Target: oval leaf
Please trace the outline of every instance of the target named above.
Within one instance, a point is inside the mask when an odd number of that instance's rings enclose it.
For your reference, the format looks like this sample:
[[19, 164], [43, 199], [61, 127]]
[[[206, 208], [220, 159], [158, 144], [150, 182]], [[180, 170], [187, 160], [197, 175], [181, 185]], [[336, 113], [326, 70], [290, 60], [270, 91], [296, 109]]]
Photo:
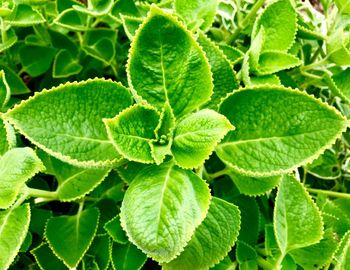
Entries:
[[303, 92], [276, 86], [268, 86], [264, 86], [247, 88], [240, 91], [235, 91], [226, 98], [221, 105], [220, 112], [225, 115], [237, 129], [226, 136], [222, 144], [217, 147], [216, 151], [221, 160], [240, 173], [258, 176], [276, 175], [285, 172], [289, 172], [298, 167], [312, 161], [333, 144], [348, 125], [348, 121], [338, 112], [329, 106]]
[[38, 93], [31, 98], [14, 107], [13, 109], [7, 112], [5, 116], [16, 128], [32, 142], [51, 155], [65, 162], [84, 167], [93, 167], [110, 166], [118, 160], [120, 156], [114, 148], [108, 138], [102, 119], [105, 118], [113, 117], [121, 111], [132, 104], [132, 97], [128, 90], [120, 84], [100, 79], [95, 79], [76, 83], [69, 83]]
[[206, 215], [209, 207], [210, 196], [209, 189], [206, 183], [191, 171], [181, 169], [170, 163], [164, 163], [159, 166], [154, 165], [144, 169], [131, 183], [126, 193], [122, 204], [121, 213], [121, 223], [130, 240], [149, 256], [160, 262], [168, 262], [175, 258], [183, 249], [192, 236], [197, 226], [202, 222]]
[[137, 32], [131, 46], [127, 71], [129, 79], [129, 83], [139, 95], [160, 110], [162, 109], [165, 102], [168, 101], [174, 112], [175, 116], [183, 115], [206, 103], [209, 99], [212, 93], [213, 88], [209, 63], [202, 50], [191, 35], [175, 18], [159, 9], [153, 5], [148, 16]]

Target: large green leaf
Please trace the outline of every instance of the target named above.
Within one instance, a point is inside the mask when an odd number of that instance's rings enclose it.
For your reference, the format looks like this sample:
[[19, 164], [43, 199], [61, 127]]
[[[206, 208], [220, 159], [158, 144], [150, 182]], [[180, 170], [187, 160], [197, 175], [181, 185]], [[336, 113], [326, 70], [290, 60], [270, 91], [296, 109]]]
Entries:
[[10, 209], [6, 211], [0, 211], [0, 269], [7, 270], [15, 258], [26, 236], [29, 227], [30, 219], [30, 208], [28, 203], [24, 205], [14, 209]]
[[309, 246], [319, 242], [323, 236], [323, 224], [321, 214], [316, 205], [301, 183], [292, 175], [285, 175], [283, 177], [278, 190], [275, 204], [274, 215], [274, 227], [279, 248], [284, 255], [288, 252], [295, 249]]
[[210, 155], [218, 143], [229, 131], [234, 129], [230, 122], [222, 115], [212, 110], [204, 109], [188, 116], [182, 119], [177, 125], [174, 131], [174, 139], [171, 150], [177, 164], [182, 167], [187, 168], [192, 168], [197, 167], [203, 163]]
[[191, 111], [207, 102], [211, 96], [213, 87], [209, 63], [202, 50], [193, 38], [192, 34], [185, 29], [175, 18], [159, 9], [153, 5], [148, 16], [140, 27], [131, 45], [131, 47], [127, 69], [129, 83], [136, 92], [140, 96], [156, 107], [161, 110], [165, 102], [168, 100], [176, 116], [183, 115]]
[[240, 212], [237, 206], [220, 199], [213, 197], [211, 203], [207, 216], [201, 224], [196, 230], [191, 240], [180, 255], [174, 260], [167, 264], [163, 264], [163, 269], [174, 270], [180, 269], [183, 270], [190, 270], [194, 269], [199, 270], [204, 270], [209, 268], [220, 262], [227, 254], [231, 249], [237, 239], [240, 228]]
[[114, 270], [138, 270], [142, 268], [142, 267], [145, 263], [147, 259], [146, 255], [139, 250], [136, 246], [131, 243], [126, 243], [128, 244], [122, 245], [117, 243], [113, 243], [111, 250], [111, 258], [112, 266]]
[[15, 201], [17, 196], [27, 180], [34, 176], [37, 173], [45, 169], [40, 159], [36, 155], [34, 151], [30, 148], [26, 147], [27, 148], [14, 148], [5, 153], [0, 159], [0, 208], [5, 209], [12, 205]]
[[175, 0], [174, 6], [176, 13], [180, 15], [180, 17], [184, 19], [189, 29], [195, 29], [199, 27], [206, 31], [211, 26], [213, 22], [215, 17], [218, 4], [219, 1], [215, 0], [194, 0], [190, 1], [184, 0]]
[[226, 96], [230, 92], [234, 89], [238, 88], [239, 86], [236, 76], [231, 64], [225, 55], [216, 44], [207, 37], [201, 31], [197, 40], [202, 47], [208, 59], [211, 69], [213, 76], [213, 81], [214, 85], [213, 94], [209, 103], [207, 106], [211, 108], [216, 109], [222, 98]]
[[102, 119], [112, 117], [131, 105], [133, 101], [131, 95], [127, 89], [121, 85], [108, 80], [98, 79], [94, 79], [77, 83], [69, 83], [38, 93], [31, 98], [16, 106], [5, 114], [4, 117], [32, 142], [53, 156], [66, 162], [76, 165], [85, 166], [110, 166], [121, 157], [114, 148], [108, 138]]
[[56, 256], [62, 260], [63, 260], [64, 264], [71, 268], [75, 269], [93, 241], [97, 229], [99, 218], [99, 212], [97, 208], [89, 208], [73, 216], [60, 216], [51, 218], [46, 225], [45, 235], [50, 247]]
[[210, 198], [209, 189], [206, 183], [191, 171], [178, 168], [173, 163], [169, 162], [159, 166], [153, 165], [142, 170], [131, 183], [126, 193], [122, 204], [121, 213], [121, 223], [131, 241], [149, 256], [160, 262], [168, 262], [175, 258], [183, 249], [192, 236], [196, 228], [204, 219], [208, 211]]
[[294, 41], [297, 31], [297, 18], [295, 9], [292, 5], [291, 0], [279, 0], [267, 6], [261, 15], [256, 21], [254, 26], [253, 35], [254, 38], [259, 32], [261, 26], [263, 26], [265, 31], [265, 39], [263, 45], [263, 50], [275, 50], [286, 51], [290, 48]]
[[104, 119], [104, 123], [105, 123], [109, 137], [115, 147], [119, 153], [129, 160], [144, 163], [153, 163], [154, 161], [151, 152], [151, 145], [150, 145], [155, 138], [155, 129], [157, 128], [160, 116], [156, 109], [150, 106], [141, 104], [137, 104], [123, 111], [114, 118], [112, 119]]
[[216, 149], [218, 156], [233, 169], [244, 174], [259, 176], [275, 175], [291, 171], [297, 167], [311, 162], [332, 145], [348, 125], [348, 121], [335, 109], [308, 95], [303, 92], [276, 86], [266, 86], [252, 87], [233, 92], [223, 101], [220, 107], [220, 112], [225, 115], [236, 128], [225, 137], [223, 141]]

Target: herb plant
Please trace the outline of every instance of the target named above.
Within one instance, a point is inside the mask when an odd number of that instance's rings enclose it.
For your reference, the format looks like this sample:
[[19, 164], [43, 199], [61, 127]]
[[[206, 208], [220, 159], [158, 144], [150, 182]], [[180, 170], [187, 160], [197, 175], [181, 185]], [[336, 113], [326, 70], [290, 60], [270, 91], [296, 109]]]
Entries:
[[246, 269], [349, 269], [350, 265], [350, 138], [348, 133], [350, 109], [350, 70], [349, 23], [350, 7], [347, 1], [321, 1], [313, 5], [307, 1], [292, 0], [258, 1], [203, 0], [137, 1], [89, 0], [85, 3], [72, 0], [6, 0], [0, 2], [1, 45], [0, 53], [0, 269], [79, 269], [108, 270], [163, 269], [167, 270]]

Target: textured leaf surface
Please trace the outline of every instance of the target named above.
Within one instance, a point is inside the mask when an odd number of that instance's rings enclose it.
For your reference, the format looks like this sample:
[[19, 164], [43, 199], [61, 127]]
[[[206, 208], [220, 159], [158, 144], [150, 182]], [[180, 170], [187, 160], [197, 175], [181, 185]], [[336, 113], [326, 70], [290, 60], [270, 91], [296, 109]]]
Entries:
[[51, 218], [46, 225], [45, 236], [49, 244], [55, 255], [59, 257], [68, 267], [72, 268], [76, 267], [91, 244], [95, 235], [97, 228], [99, 217], [99, 212], [97, 208], [90, 208], [74, 216], [60, 216]]
[[188, 31], [175, 19], [154, 6], [153, 5], [147, 18], [140, 27], [132, 43], [129, 58], [127, 70], [130, 84], [139, 95], [160, 110], [167, 100], [173, 109], [175, 116], [183, 115], [206, 103], [209, 99], [212, 93], [213, 84], [212, 86], [210, 67], [206, 58], [202, 50]]
[[122, 204], [121, 213], [121, 220], [123, 228], [125, 229], [130, 240], [141, 249], [144, 253], [160, 262], [168, 262], [175, 258], [183, 249], [186, 244], [191, 238], [197, 226], [202, 222], [205, 217], [209, 207], [210, 196], [208, 187], [205, 182], [192, 172], [187, 170], [180, 169], [171, 163], [164, 163], [159, 166], [154, 165], [144, 169], [131, 183], [126, 193]]
[[25, 204], [14, 209], [10, 209], [6, 211], [0, 211], [0, 269], [8, 269], [11, 264], [15, 258], [25, 238], [27, 233], [30, 221], [30, 209], [29, 204]]
[[112, 119], [104, 119], [108, 134], [118, 152], [129, 160], [146, 163], [153, 163], [154, 161], [151, 152], [151, 148], [150, 144], [155, 137], [155, 129], [157, 128], [160, 116], [156, 109], [150, 106], [141, 104], [137, 104], [123, 111], [114, 118]]
[[259, 60], [259, 66], [257, 69], [257, 73], [261, 75], [265, 75], [275, 73], [279, 71], [292, 68], [302, 64], [301, 60], [299, 59], [295, 56], [287, 53], [276, 51], [265, 51], [260, 55]]
[[218, 0], [194, 0], [190, 1], [182, 0], [175, 0], [174, 6], [176, 13], [180, 15], [186, 22], [189, 29], [200, 27], [204, 30], [207, 30], [212, 24], [214, 20], [216, 14], [216, 10], [218, 5]]
[[44, 170], [45, 168], [40, 160], [36, 155], [34, 151], [30, 148], [26, 147], [27, 148], [14, 148], [5, 153], [0, 159], [0, 208], [7, 208], [12, 205], [15, 201], [18, 194], [25, 183], [28, 180], [40, 171]]
[[291, 0], [279, 0], [269, 5], [268, 5], [264, 11], [255, 23], [254, 28], [253, 37], [257, 34], [261, 26], [263, 26], [265, 30], [265, 40], [263, 46], [263, 50], [279, 50], [284, 51], [288, 50], [294, 41], [297, 30], [297, 18], [296, 13], [290, 1]]
[[197, 40], [203, 49], [209, 62], [213, 76], [213, 81], [214, 85], [213, 94], [209, 103], [207, 106], [211, 108], [216, 109], [222, 98], [226, 96], [230, 92], [234, 89], [238, 88], [239, 84], [230, 62], [218, 46], [201, 32]]
[[207, 216], [201, 224], [196, 230], [191, 240], [180, 255], [174, 260], [167, 264], [163, 265], [163, 269], [174, 270], [178, 269], [185, 270], [190, 270], [194, 269], [201, 270], [208, 269], [221, 261], [231, 249], [234, 243], [237, 239], [240, 227], [240, 212], [237, 206], [220, 199], [213, 197], [211, 203]]
[[302, 92], [281, 87], [264, 85], [259, 87], [247, 88], [240, 91], [235, 91], [224, 100], [220, 108], [220, 113], [224, 114], [237, 129], [228, 134], [223, 141], [216, 149], [218, 156], [231, 167], [239, 172], [254, 175], [275, 175], [291, 171], [298, 166], [308, 163], [320, 155], [326, 148], [330, 147], [346, 128], [348, 123], [342, 115], [329, 106]]
[[[121, 111], [132, 104], [132, 97], [128, 90], [119, 84], [113, 82], [100, 79], [95, 79], [76, 83], [68, 83], [49, 90], [38, 93], [33, 97], [17, 106], [5, 115], [8, 120], [24, 135], [35, 144], [53, 156], [66, 162], [82, 166], [109, 166], [121, 157], [114, 148], [108, 138], [102, 119], [113, 117]], [[51, 103], [54, 106], [46, 106]]]
[[323, 226], [321, 214], [316, 205], [312, 200], [310, 196], [300, 182], [293, 176], [289, 175], [285, 175], [282, 179], [277, 194], [274, 212], [274, 228], [276, 235], [277, 242], [283, 255], [294, 249], [305, 247], [319, 242], [323, 236]]
[[138, 270], [142, 268], [142, 267], [145, 263], [147, 259], [146, 255], [139, 250], [136, 246], [131, 243], [130, 243], [123, 245], [117, 243], [113, 243], [111, 253], [111, 257], [112, 265], [114, 270]]
[[218, 143], [229, 131], [234, 129], [230, 122], [222, 115], [212, 110], [204, 109], [188, 116], [178, 123], [174, 132], [174, 139], [171, 150], [177, 164], [185, 168], [193, 168], [198, 166], [204, 162], [204, 160], [208, 158]]

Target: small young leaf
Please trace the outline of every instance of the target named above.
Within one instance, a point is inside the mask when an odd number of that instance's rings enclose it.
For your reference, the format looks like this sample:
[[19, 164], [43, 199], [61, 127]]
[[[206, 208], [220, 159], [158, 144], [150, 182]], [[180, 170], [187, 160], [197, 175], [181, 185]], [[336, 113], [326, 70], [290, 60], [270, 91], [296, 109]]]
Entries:
[[196, 228], [204, 219], [208, 211], [210, 199], [209, 189], [205, 182], [192, 172], [188, 170], [183, 170], [168, 162], [164, 163], [159, 166], [155, 165], [145, 168], [131, 183], [126, 193], [122, 204], [121, 213], [121, 223], [130, 240], [141, 249], [144, 253], [162, 263], [171, 261], [181, 252], [191, 238]]
[[6, 17], [6, 22], [11, 25], [14, 26], [31, 26], [37, 24], [43, 23], [46, 21], [44, 17], [37, 11], [33, 9], [30, 5], [19, 4], [15, 6], [15, 7], [9, 16]]
[[82, 69], [83, 68], [76, 59], [74, 59], [70, 52], [67, 50], [63, 49], [58, 52], [55, 57], [53, 65], [53, 77], [56, 78], [63, 78], [68, 77], [72, 75], [78, 74]]
[[114, 241], [121, 244], [126, 244], [128, 243], [128, 239], [126, 235], [121, 226], [120, 219], [120, 215], [118, 215], [112, 219], [105, 224], [104, 227], [110, 237], [112, 237], [113, 241]]
[[209, 209], [207, 216], [201, 224], [196, 230], [191, 240], [180, 255], [175, 260], [163, 265], [163, 270], [175, 270], [179, 269], [184, 270], [190, 270], [194, 269], [198, 270], [207, 269], [220, 262], [227, 254], [231, 249], [237, 239], [240, 228], [240, 210], [234, 205], [218, 198], [213, 197]]
[[236, 48], [225, 44], [219, 44], [219, 47], [220, 49], [225, 55], [232, 65], [234, 65], [242, 60], [244, 56], [243, 52]]
[[324, 154], [322, 155], [312, 163], [306, 166], [306, 168], [307, 172], [319, 178], [324, 179], [335, 179], [341, 176], [341, 168], [339, 162], [335, 153], [330, 150], [326, 150]]
[[340, 242], [334, 255], [335, 270], [346, 270], [350, 263], [350, 231], [348, 231], [343, 237]]
[[2, 110], [6, 105], [10, 98], [11, 94], [9, 86], [7, 82], [6, 75], [5, 77], [5, 72], [2, 70], [0, 70], [0, 110]]
[[149, 105], [137, 104], [132, 106], [118, 114], [114, 119], [103, 119], [106, 126], [108, 135], [113, 144], [119, 153], [129, 160], [144, 163], [153, 163], [154, 161], [151, 152], [151, 148], [150, 144], [155, 137], [155, 129], [157, 128], [160, 116], [156, 109]]
[[217, 144], [229, 131], [234, 129], [230, 122], [222, 115], [212, 110], [204, 109], [188, 116], [182, 119], [177, 125], [174, 131], [174, 139], [171, 150], [177, 164], [182, 167], [187, 168], [192, 168], [197, 167], [204, 162], [204, 160], [208, 159]]
[[6, 122], [1, 118], [0, 119], [0, 156], [4, 154], [16, 145], [16, 138], [15, 133], [12, 127]]
[[259, 65], [256, 70], [258, 75], [266, 75], [270, 74], [275, 73], [282, 70], [293, 68], [302, 64], [302, 61], [298, 58], [293, 55], [284, 52], [274, 51], [265, 51], [260, 55], [259, 60]]
[[346, 65], [350, 65], [350, 51], [348, 47], [349, 45], [349, 41], [345, 34], [343, 29], [339, 28], [331, 34], [326, 43], [328, 57], [331, 61], [340, 66]]
[[56, 256], [62, 260], [63, 260], [64, 264], [71, 268], [77, 267], [79, 263], [91, 244], [94, 238], [97, 229], [99, 217], [99, 212], [97, 208], [89, 208], [74, 216], [60, 216], [51, 218], [48, 222], [45, 231], [45, 236], [48, 241], [50, 247]]
[[220, 112], [225, 115], [237, 129], [226, 136], [222, 143], [217, 146], [216, 151], [221, 160], [240, 173], [258, 176], [278, 175], [284, 172], [289, 172], [299, 166], [309, 163], [320, 155], [323, 151], [331, 146], [348, 125], [348, 121], [338, 112], [331, 107], [300, 91], [276, 86], [270, 86], [253, 87], [233, 92], [223, 101], [220, 107]]
[[226, 96], [230, 92], [234, 89], [238, 89], [239, 84], [235, 74], [229, 61], [223, 53], [216, 44], [207, 37], [201, 31], [197, 40], [202, 47], [205, 53], [211, 67], [211, 71], [213, 75], [213, 81], [214, 85], [213, 94], [210, 101], [207, 105], [208, 108], [216, 109], [222, 98]]
[[2, 43], [0, 43], [0, 53], [10, 48], [16, 43], [18, 39], [15, 30], [12, 28], [10, 28], [6, 33], [6, 39], [2, 40]]
[[122, 22], [123, 24], [124, 30], [128, 38], [132, 41], [136, 33], [136, 31], [140, 26], [143, 21], [143, 19], [137, 17], [133, 17], [125, 15], [121, 15]]
[[[69, 83], [38, 93], [33, 97], [10, 110], [4, 116], [11, 123], [23, 134], [31, 141], [51, 155], [68, 163], [85, 167], [94, 166], [92, 167], [110, 166], [118, 160], [120, 156], [114, 148], [108, 138], [102, 119], [105, 118], [113, 117], [124, 109], [128, 107], [133, 103], [131, 95], [127, 89], [121, 85], [108, 80], [98, 79], [94, 79], [77, 83]], [[46, 106], [50, 104], [55, 106]]]
[[23, 148], [14, 148], [10, 150], [0, 157], [0, 209], [5, 209], [12, 205], [15, 201], [17, 196], [27, 180], [33, 177], [37, 173], [45, 169], [40, 159], [36, 155], [34, 151], [28, 147]]
[[176, 13], [180, 15], [185, 21], [189, 29], [195, 29], [199, 27], [205, 31], [209, 29], [213, 22], [215, 17], [218, 4], [218, 0], [193, 0], [189, 2], [185, 0], [175, 0], [174, 6]]
[[294, 41], [297, 30], [297, 18], [295, 9], [292, 5], [290, 0], [279, 0], [267, 6], [263, 13], [261, 15], [256, 21], [254, 27], [253, 33], [253, 37], [255, 37], [259, 31], [261, 26], [263, 26], [265, 31], [265, 38], [263, 46], [263, 50], [275, 50], [286, 51], [290, 48]]
[[79, 5], [73, 5], [73, 8], [78, 11], [94, 17], [102, 16], [107, 14], [111, 9], [114, 3], [114, 1], [112, 0], [88, 0], [88, 6], [87, 8]]
[[10, 68], [6, 66], [2, 65], [0, 65], [0, 69], [4, 70], [5, 75], [8, 86], [11, 91], [11, 95], [18, 95], [30, 93], [30, 91], [29, 89], [23, 81], [17, 74], [17, 73]]
[[69, 30], [74, 31], [84, 31], [88, 30], [87, 26], [86, 25], [88, 16], [84, 13], [78, 11], [72, 8], [73, 9], [67, 9], [60, 13], [58, 17], [54, 20], [54, 23]]
[[32, 250], [31, 252], [35, 258], [36, 261], [41, 270], [49, 270], [53, 269], [58, 270], [66, 270], [68, 269], [62, 261], [55, 256], [47, 243], [42, 243], [42, 244]]
[[335, 75], [331, 78], [328, 78], [328, 82], [330, 82], [331, 83], [330, 88], [333, 90], [335, 90], [335, 94], [339, 95], [342, 99], [348, 103], [350, 103], [350, 84], [348, 79], [350, 75], [350, 68], [348, 68]]
[[275, 204], [274, 215], [274, 226], [277, 242], [281, 251], [284, 255], [288, 252], [295, 249], [309, 246], [319, 242], [323, 236], [323, 226], [321, 214], [316, 205], [301, 183], [293, 176], [289, 175], [283, 176], [283, 177], [278, 190]]
[[127, 245], [122, 245], [117, 243], [113, 243], [111, 251], [111, 256], [112, 266], [114, 270], [138, 270], [142, 268], [142, 267], [145, 263], [147, 259], [146, 255], [143, 253], [135, 246], [131, 243], [125, 244]]
[[30, 208], [29, 204], [25, 204], [14, 209], [10, 209], [5, 211], [0, 211], [0, 269], [8, 269], [11, 264], [15, 258], [26, 236], [28, 229], [30, 221]]
[[213, 88], [209, 63], [202, 50], [193, 38], [192, 34], [185, 29], [175, 18], [159, 9], [155, 6], [152, 6], [148, 17], [140, 27], [131, 45], [131, 47], [127, 69], [129, 83], [138, 94], [152, 105], [161, 110], [166, 102], [170, 104], [176, 117], [183, 115], [206, 103], [209, 99], [212, 93]]

